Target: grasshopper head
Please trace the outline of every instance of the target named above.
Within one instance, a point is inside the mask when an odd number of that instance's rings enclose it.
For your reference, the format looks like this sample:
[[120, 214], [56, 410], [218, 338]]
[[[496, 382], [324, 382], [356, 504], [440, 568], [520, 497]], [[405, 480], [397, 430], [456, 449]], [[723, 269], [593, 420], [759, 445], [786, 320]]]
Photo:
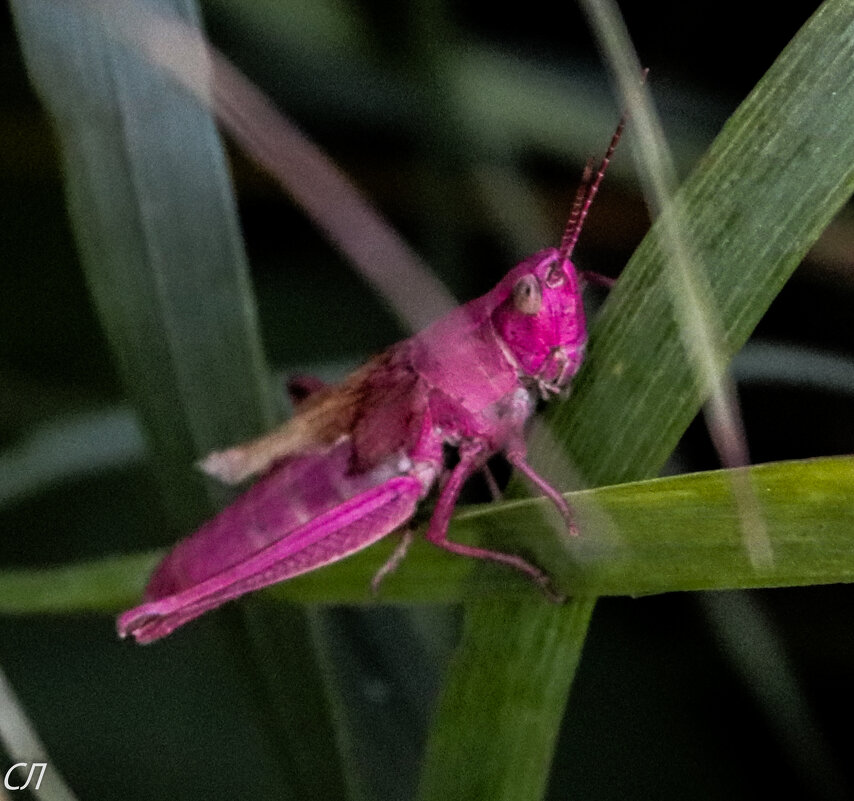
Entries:
[[492, 322], [495, 330], [523, 374], [547, 388], [557, 389], [566, 384], [581, 366], [587, 336], [579, 276], [571, 260], [552, 248], [540, 252], [521, 263], [506, 276], [507, 296], [492, 312]]
[[556, 391], [568, 383], [580, 367], [586, 342], [586, 328], [579, 275], [571, 259], [585, 220], [622, 133], [626, 119], [624, 115], [619, 122], [598, 171], [593, 175], [591, 161], [586, 167], [559, 247], [541, 251], [514, 268], [499, 286], [504, 293], [492, 314], [493, 326], [523, 375], [535, 381], [544, 397], [549, 391]]

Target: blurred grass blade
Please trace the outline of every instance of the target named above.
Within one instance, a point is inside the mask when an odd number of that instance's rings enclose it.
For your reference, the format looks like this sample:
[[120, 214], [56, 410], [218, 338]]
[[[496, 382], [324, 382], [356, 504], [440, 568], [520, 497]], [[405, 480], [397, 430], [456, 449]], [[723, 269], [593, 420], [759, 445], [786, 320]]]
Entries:
[[0, 451], [0, 507], [43, 492], [45, 488], [70, 478], [121, 468], [141, 461], [145, 447], [140, 429], [130, 409], [126, 407], [114, 407], [61, 416], [30, 431], [28, 436], [11, 449]]
[[[683, 233], [701, 258], [717, 310], [727, 359], [742, 345], [796, 265], [854, 189], [854, 25], [851, 0], [828, 0], [803, 28], [728, 123], [679, 194], [687, 228]], [[565, 443], [571, 460], [592, 486], [654, 476], [705, 399], [685, 350], [667, 289], [662, 226], [656, 226], [635, 254], [593, 328], [586, 366], [575, 383], [573, 401], [551, 411], [555, 438]], [[434, 727], [423, 776], [423, 788], [441, 788], [438, 776], [458, 753], [468, 753], [484, 740], [492, 740], [489, 788], [474, 785], [463, 799], [486, 798], [530, 799], [541, 797], [546, 781], [534, 775], [542, 766], [516, 759], [517, 727], [527, 730], [530, 722], [521, 714], [504, 729], [498, 729], [483, 715], [474, 716], [487, 724], [476, 728], [443, 699]], [[489, 686], [496, 665], [506, 659], [498, 643], [511, 643], [523, 635], [548, 639], [556, 624], [553, 610], [534, 610], [524, 621], [512, 617], [509, 626], [489, 601], [480, 601], [467, 613], [482, 623], [455, 659], [483, 677], [479, 698], [496, 700]], [[556, 652], [550, 671], [570, 685], [578, 653]], [[536, 655], [518, 654], [510, 669], [524, 682], [540, 669]], [[534, 440], [531, 461], [548, 476], [567, 453], [555, 455], [553, 463]], [[468, 679], [460, 670], [450, 671], [443, 698], [458, 696]], [[544, 726], [535, 730], [541, 749], [551, 754], [555, 735]], [[424, 792], [424, 801], [441, 798], [440, 794]], [[655, 565], [659, 575], [669, 569], [667, 563]], [[780, 564], [767, 574], [779, 574]], [[563, 614], [576, 613], [571, 605]]]
[[[616, 4], [611, 0], [581, 0], [581, 5], [614, 73], [639, 144], [635, 149], [637, 166], [647, 205], [661, 233], [660, 239], [668, 267], [664, 273], [672, 307], [684, 348], [694, 370], [700, 396], [705, 399], [703, 410], [711, 440], [724, 467], [743, 467], [751, 462], [735, 386], [727, 372], [727, 359], [723, 347], [723, 336], [717, 322], [719, 317], [699, 252], [683, 231], [688, 231], [687, 218], [680, 199], [676, 198], [677, 182], [675, 165], [647, 84], [641, 85], [637, 77], [643, 73], [635, 49]], [[754, 492], [742, 472], [732, 472], [734, 496], [741, 510], [743, 536], [746, 552], [757, 570], [770, 567], [773, 556]]]
[[197, 478], [187, 467], [200, 453], [255, 433], [273, 422], [274, 413], [264, 376], [263, 360], [242, 244], [221, 145], [209, 115], [145, 64], [113, 43], [71, 4], [34, 0], [20, 0], [13, 5], [29, 73], [53, 119], [60, 140], [70, 212], [86, 276], [123, 379], [141, 415], [162, 478], [161, 483], [178, 532], [184, 533], [208, 507]]
[[261, 166], [270, 173], [387, 303], [407, 328], [420, 329], [456, 305], [449, 292], [332, 160], [272, 105], [271, 101], [216, 49], [209, 45], [201, 34], [171, 14], [152, 10], [143, 4], [121, 0], [88, 0], [108, 30], [131, 45], [211, 109], [227, 133]]
[[[242, 439], [268, 428], [275, 416], [224, 153], [210, 115], [144, 59], [115, 42], [77, 4], [32, 0], [15, 0], [13, 10], [30, 76], [54, 121], [61, 148], [70, 212], [89, 286], [126, 387], [141, 416], [157, 461], [163, 494], [173, 525], [183, 535], [215, 507], [191, 465], [196, 457], [211, 448]], [[302, 798], [344, 797], [345, 779], [337, 754], [322, 678], [303, 612], [283, 608], [282, 623], [292, 634], [289, 658], [280, 660], [275, 681], [262, 682], [264, 656], [244, 643], [235, 652], [256, 682], [259, 722], [267, 727], [274, 751], [282, 755], [281, 778]], [[191, 0], [159, 3], [195, 24], [198, 14]], [[310, 743], [309, 757], [290, 758], [282, 752], [293, 742]], [[247, 637], [236, 611], [222, 617]]]
[[704, 593], [697, 596], [714, 635], [731, 668], [739, 677], [746, 690], [765, 711], [769, 728], [785, 750], [786, 761], [795, 767], [813, 797], [828, 799], [850, 799], [844, 773], [828, 742], [824, 728], [819, 724], [808, 693], [802, 683], [797, 669], [777, 623], [762, 603], [763, 599], [749, 593], [737, 592]]
[[[763, 464], [748, 469], [758, 493], [778, 560], [772, 571], [757, 573], [751, 567], [739, 543], [738, 512], [729, 491], [727, 470], [715, 471], [623, 484], [568, 494], [585, 534], [568, 545], [542, 513], [551, 509], [546, 499], [525, 499], [468, 508], [455, 518], [449, 534], [453, 540], [527, 553], [553, 575], [561, 588], [587, 598], [599, 595], [637, 595], [691, 590], [789, 586], [854, 582], [854, 456]], [[117, 610], [136, 599], [158, 554], [137, 554], [48, 569], [0, 571], [0, 614]], [[474, 596], [539, 597], [528, 581], [501, 568], [456, 558], [417, 538], [400, 568], [383, 583], [382, 602], [453, 602]], [[396, 545], [393, 537], [322, 570], [287, 581], [265, 591], [269, 596], [300, 603], [373, 604], [368, 583]], [[547, 613], [553, 608], [545, 604], [532, 607]], [[529, 624], [537, 616], [529, 609]], [[598, 525], [605, 518], [611, 526]]]
[[[13, 760], [19, 760], [22, 765], [14, 772], [4, 767], [4, 786], [10, 790], [10, 783], [19, 780], [17, 787], [26, 787], [38, 801], [76, 801], [76, 796], [49, 757], [46, 749], [4, 672], [0, 669], [0, 742], [6, 755]], [[11, 797], [4, 794], [3, 799]]]

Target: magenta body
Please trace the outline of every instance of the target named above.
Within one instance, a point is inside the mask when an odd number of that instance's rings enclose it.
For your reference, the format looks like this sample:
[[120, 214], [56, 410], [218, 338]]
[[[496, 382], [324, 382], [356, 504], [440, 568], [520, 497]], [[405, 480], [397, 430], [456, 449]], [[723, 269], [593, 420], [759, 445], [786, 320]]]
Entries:
[[[525, 462], [524, 427], [539, 397], [547, 397], [568, 384], [585, 356], [586, 330], [579, 277], [571, 260], [556, 249], [546, 249], [518, 264], [487, 294], [459, 307], [420, 333], [391, 347], [336, 387], [317, 388], [288, 426], [310, 432], [298, 451], [277, 458], [246, 493], [169, 552], [150, 580], [143, 604], [119, 616], [118, 629], [121, 636], [133, 635], [140, 643], [155, 640], [231, 598], [342, 559], [406, 524], [419, 504], [437, 483], [440, 488], [426, 536], [431, 542], [453, 552], [508, 563], [545, 585], [546, 575], [518, 557], [448, 542], [445, 533], [462, 484], [495, 453], [503, 453], [569, 514], [564, 501]], [[456, 447], [460, 459], [452, 469], [445, 467], [443, 448]]]

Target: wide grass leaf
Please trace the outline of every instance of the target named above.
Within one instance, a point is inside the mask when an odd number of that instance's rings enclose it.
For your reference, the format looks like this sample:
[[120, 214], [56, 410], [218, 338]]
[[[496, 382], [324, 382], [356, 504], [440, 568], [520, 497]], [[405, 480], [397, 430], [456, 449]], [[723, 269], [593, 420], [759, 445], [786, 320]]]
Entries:
[[[275, 411], [258, 333], [245, 256], [222, 145], [210, 114], [145, 60], [108, 36], [84, 4], [18, 0], [12, 6], [30, 76], [55, 124], [65, 174], [69, 210], [88, 284], [123, 382], [142, 419], [152, 450], [173, 536], [183, 534], [214, 511], [221, 494], [206, 487], [191, 464], [207, 450], [257, 434], [274, 423]], [[231, 652], [222, 658], [239, 660], [255, 690], [257, 723], [266, 732], [270, 751], [278, 756], [277, 778], [301, 798], [343, 797], [347, 791], [324, 683], [311, 636], [312, 623], [301, 609], [283, 608], [277, 623], [259, 619], [250, 604], [219, 618], [230, 625]], [[263, 646], [277, 625], [288, 644], [288, 657], [275, 659]], [[160, 4], [194, 22], [199, 16], [192, 0]]]
[[[527, 553], [547, 568], [563, 591], [581, 596], [634, 595], [682, 591], [807, 585], [854, 581], [854, 456], [762, 464], [749, 469], [751, 480], [759, 496], [776, 557], [774, 569], [758, 573], [751, 568], [740, 542], [738, 508], [731, 497], [729, 471], [714, 471], [616, 485], [567, 494], [585, 529], [585, 535], [569, 543], [552, 524], [550, 501], [530, 499], [470, 507], [455, 517], [449, 536], [457, 541]], [[0, 572], [0, 612], [8, 614], [114, 611], [136, 600], [148, 574], [162, 553], [115, 557], [49, 569]], [[529, 582], [504, 568], [455, 557], [418, 540], [397, 572], [385, 579], [379, 601], [393, 603], [451, 602], [479, 596], [542, 600]], [[299, 603], [322, 604], [371, 604], [370, 579], [396, 544], [390, 539], [334, 565], [272, 587], [266, 595]]]

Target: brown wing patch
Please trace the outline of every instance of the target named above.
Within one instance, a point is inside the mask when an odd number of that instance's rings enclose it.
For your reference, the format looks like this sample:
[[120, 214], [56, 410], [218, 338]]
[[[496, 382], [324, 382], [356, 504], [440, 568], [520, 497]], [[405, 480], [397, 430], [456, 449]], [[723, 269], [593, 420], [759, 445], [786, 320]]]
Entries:
[[[199, 462], [201, 470], [227, 483], [239, 483], [253, 475], [266, 471], [272, 464], [290, 456], [326, 449], [342, 437], [351, 435], [364, 442], [366, 458], [358, 457], [359, 464], [375, 464], [385, 446], [385, 438], [380, 435], [381, 421], [370, 411], [380, 408], [382, 394], [400, 395], [389, 372], [397, 350], [393, 348], [370, 360], [340, 383], [320, 388], [308, 395], [299, 405], [297, 413], [289, 420], [261, 437], [222, 451], [212, 453]], [[365, 421], [358, 436], [354, 433], [360, 421]]]
[[353, 455], [351, 467], [352, 472], [363, 472], [369, 470], [400, 451], [410, 452], [419, 435], [426, 406], [426, 387], [423, 380], [414, 368], [406, 348], [397, 348], [380, 355], [381, 361], [359, 386], [359, 400], [353, 428]]

